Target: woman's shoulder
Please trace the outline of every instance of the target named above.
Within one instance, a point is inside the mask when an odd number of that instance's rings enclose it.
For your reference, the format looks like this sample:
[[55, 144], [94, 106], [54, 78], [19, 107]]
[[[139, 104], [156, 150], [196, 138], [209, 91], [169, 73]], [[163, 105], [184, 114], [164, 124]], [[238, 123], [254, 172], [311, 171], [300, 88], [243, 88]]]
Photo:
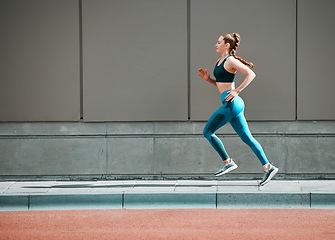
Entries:
[[238, 59], [233, 58], [235, 57], [231, 55], [229, 56], [228, 56], [226, 60], [229, 61], [234, 61]]
[[[229, 56], [226, 60], [227, 64], [225, 65], [227, 70], [234, 71], [236, 71], [238, 68], [239, 62], [241, 62], [237, 59], [233, 57], [235, 56]], [[235, 73], [237, 72], [233, 72]]]
[[229, 56], [226, 61], [229, 65], [230, 64], [235, 65], [239, 63], [240, 61], [233, 56]]

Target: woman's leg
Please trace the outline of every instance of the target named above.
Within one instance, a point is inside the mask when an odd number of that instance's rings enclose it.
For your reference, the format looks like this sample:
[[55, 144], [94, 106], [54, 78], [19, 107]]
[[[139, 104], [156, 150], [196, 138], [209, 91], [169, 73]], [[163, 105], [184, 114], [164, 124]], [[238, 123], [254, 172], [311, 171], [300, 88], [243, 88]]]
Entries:
[[248, 145], [256, 155], [260, 161], [263, 166], [269, 163], [265, 154], [261, 146], [257, 140], [253, 137], [250, 131], [246, 120], [243, 111], [230, 121], [231, 126], [233, 127], [236, 132], [240, 137], [242, 141]]
[[229, 157], [226, 151], [222, 142], [215, 134], [215, 132], [229, 121], [231, 117], [225, 105], [223, 105], [214, 112], [208, 121], [203, 131], [203, 134], [208, 141], [210, 142], [213, 147], [218, 153], [222, 159], [224, 161], [228, 159], [229, 159]]

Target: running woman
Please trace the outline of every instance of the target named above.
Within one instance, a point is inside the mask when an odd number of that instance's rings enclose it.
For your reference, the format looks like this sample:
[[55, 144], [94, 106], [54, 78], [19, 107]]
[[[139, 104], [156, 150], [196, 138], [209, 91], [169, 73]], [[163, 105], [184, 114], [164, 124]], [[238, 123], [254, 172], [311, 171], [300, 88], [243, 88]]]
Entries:
[[[249, 67], [254, 68], [253, 64], [235, 55], [240, 42], [240, 35], [236, 33], [221, 35], [216, 44], [216, 52], [222, 55], [221, 57], [217, 62], [214, 69], [215, 80], [210, 77], [206, 69], [204, 71], [201, 67], [198, 71], [201, 78], [217, 87], [221, 95], [222, 106], [215, 111], [209, 119], [204, 129], [203, 134], [220, 156], [224, 163], [222, 167], [215, 175], [220, 176], [229, 172], [237, 168], [238, 167], [234, 161], [229, 156], [226, 151], [222, 142], [215, 134], [217, 130], [229, 122], [244, 143], [248, 145], [259, 159], [264, 169], [264, 176], [259, 185], [264, 185], [270, 181], [278, 171], [278, 168], [270, 164], [260, 144], [252, 135], [250, 131], [244, 115], [244, 103], [241, 97], [238, 96], [240, 92], [246, 88], [256, 76], [254, 72]], [[242, 73], [247, 76], [240, 86], [235, 89], [235, 75], [238, 70]]]

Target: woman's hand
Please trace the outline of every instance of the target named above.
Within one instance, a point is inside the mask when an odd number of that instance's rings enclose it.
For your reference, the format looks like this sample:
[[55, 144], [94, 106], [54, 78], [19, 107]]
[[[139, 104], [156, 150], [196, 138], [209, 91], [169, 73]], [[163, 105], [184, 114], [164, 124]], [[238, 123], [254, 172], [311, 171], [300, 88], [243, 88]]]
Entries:
[[210, 78], [208, 73], [206, 69], [204, 70], [201, 68], [198, 69], [199, 74], [198, 75], [206, 81], [210, 83], [215, 86], [217, 86], [216, 83], [216, 81]]
[[204, 70], [201, 68], [198, 69], [199, 74], [198, 75], [206, 81], [210, 81], [210, 78], [208, 73], [206, 69]]
[[231, 90], [228, 92], [228, 94], [225, 99], [227, 102], [232, 101], [233, 101], [236, 96], [239, 96], [237, 95], [241, 92], [239, 90], [235, 89]]

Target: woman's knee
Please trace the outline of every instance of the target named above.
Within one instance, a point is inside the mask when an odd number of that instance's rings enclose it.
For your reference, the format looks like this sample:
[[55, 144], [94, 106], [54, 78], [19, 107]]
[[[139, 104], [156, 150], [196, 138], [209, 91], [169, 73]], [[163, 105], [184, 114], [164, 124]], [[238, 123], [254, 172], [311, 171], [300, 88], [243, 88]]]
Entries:
[[203, 136], [207, 139], [209, 139], [213, 133], [210, 131], [209, 130], [209, 129], [205, 127], [203, 131]]
[[206, 139], [209, 133], [205, 128], [203, 131], [203, 135]]

